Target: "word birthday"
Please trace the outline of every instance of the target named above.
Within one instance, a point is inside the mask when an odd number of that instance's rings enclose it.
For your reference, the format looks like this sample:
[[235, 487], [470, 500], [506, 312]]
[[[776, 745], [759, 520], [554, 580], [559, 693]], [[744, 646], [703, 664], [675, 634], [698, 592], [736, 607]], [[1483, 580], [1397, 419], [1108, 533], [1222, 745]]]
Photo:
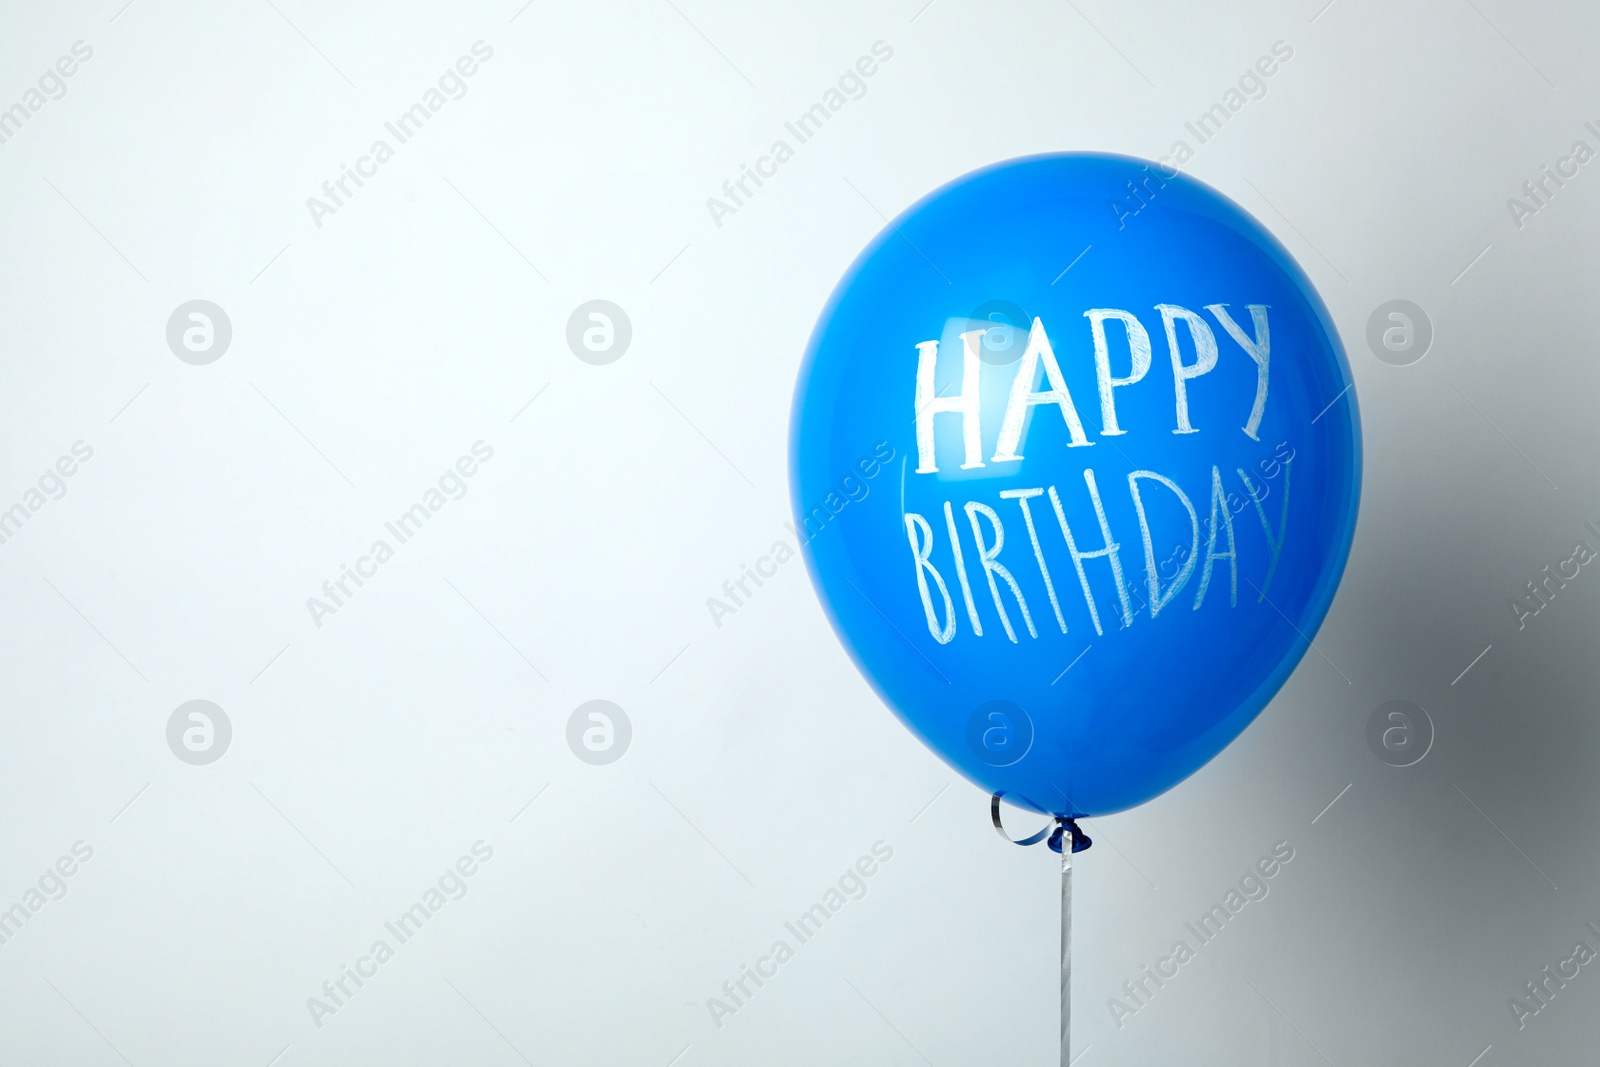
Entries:
[[[914, 409], [919, 474], [938, 473], [934, 419], [943, 414], [961, 419], [962, 470], [1023, 460], [1022, 439], [1030, 410], [1037, 406], [1056, 406], [1067, 428], [1067, 448], [1092, 447], [1041, 320], [1035, 318], [1026, 348], [1018, 362], [994, 452], [983, 458], [981, 422], [980, 347], [985, 328], [961, 334], [963, 373], [961, 393], [945, 397], [935, 391], [939, 341], [919, 342]], [[1210, 588], [1217, 562], [1229, 563], [1230, 606], [1237, 606], [1238, 555], [1233, 515], [1242, 510], [1242, 499], [1226, 487], [1222, 469], [1212, 465], [1209, 479], [1208, 533], [1202, 559], [1200, 518], [1192, 499], [1175, 481], [1150, 469], [1127, 474], [1127, 488], [1141, 529], [1150, 618], [1174, 600], [1196, 571], [1201, 572], [1192, 610], [1199, 610]], [[1084, 564], [1086, 560], [1107, 559], [1117, 591], [1123, 627], [1132, 624], [1133, 609], [1120, 554], [1093, 469], [1082, 470], [1089, 505], [1093, 506], [1102, 547], [1081, 550], [1055, 485], [1009, 489], [998, 494], [1001, 500], [1015, 500], [1055, 618], [1062, 633], [1068, 630], [1029, 501], [1047, 496], [1084, 596], [1091, 622], [1099, 635], [1105, 632]], [[1135, 315], [1117, 308], [1087, 310], [1093, 345], [1102, 437], [1115, 437], [1127, 433], [1118, 422], [1116, 391], [1144, 380], [1152, 366], [1151, 338]], [[1220, 347], [1210, 325], [1198, 313], [1170, 304], [1159, 304], [1172, 371], [1175, 434], [1193, 434], [1187, 391], [1190, 382], [1216, 369]], [[998, 560], [1005, 543], [1005, 530], [1000, 514], [989, 504], [974, 499], [963, 504], [977, 559], [1006, 637], [1018, 641], [999, 585], [1008, 589], [1030, 637], [1038, 636], [1030, 608], [1012, 571]], [[933, 526], [921, 513], [905, 512], [905, 529], [929, 632], [940, 644], [950, 643], [958, 628], [953, 599], [943, 572], [931, 560], [937, 540]], [[1252, 331], [1247, 334], [1222, 303], [1205, 307], [1256, 368], [1255, 390], [1242, 431], [1256, 441], [1269, 393], [1270, 332], [1267, 306], [1248, 304]], [[1188, 514], [1191, 543], [1175, 576], [1163, 587], [1144, 495], [1153, 486], [1170, 493]], [[1260, 468], [1275, 477], [1281, 460], [1284, 489], [1275, 526], [1263, 505], [1264, 485], [1241, 467], [1228, 473], [1227, 486], [1236, 474], [1253, 503], [1271, 554], [1259, 592], [1264, 598], [1281, 555], [1289, 507], [1289, 471], [1295, 453], [1280, 441], [1275, 459]], [[949, 553], [974, 636], [984, 636], [951, 500], [943, 503]], [[1128, 374], [1118, 377], [1112, 371], [1106, 322], [1121, 323], [1132, 363]], [[1192, 342], [1194, 362], [1186, 362], [1179, 347], [1179, 324]], [[943, 601], [943, 621], [939, 618], [932, 589]], [[1047, 389], [1036, 388], [1041, 369]]]
[[[1241, 468], [1237, 472], [1245, 487], [1245, 496], [1229, 493], [1224, 503], [1232, 514], [1237, 515], [1244, 509], [1247, 499], [1259, 508], [1271, 491], [1271, 482], [1252, 478]], [[1256, 466], [1267, 479], [1276, 478], [1279, 472], [1287, 472], [1294, 457], [1294, 450], [1288, 447], [1287, 442], [1279, 442], [1274, 457], [1260, 460]], [[1192, 554], [1191, 546], [1179, 543], [1157, 568], [1160, 577], [1170, 580], [1176, 579]], [[1149, 606], [1135, 586], [1129, 593], [1135, 608], [1127, 620], [1118, 619], [1119, 629], [1124, 629]], [[1283, 454], [1287, 447], [1288, 455]]]

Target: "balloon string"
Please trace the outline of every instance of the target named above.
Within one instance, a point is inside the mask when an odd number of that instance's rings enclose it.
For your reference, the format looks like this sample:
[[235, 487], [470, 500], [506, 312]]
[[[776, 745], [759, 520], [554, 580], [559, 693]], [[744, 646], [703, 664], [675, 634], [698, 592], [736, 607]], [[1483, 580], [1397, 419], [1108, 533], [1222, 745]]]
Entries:
[[[1076, 819], [1063, 816], [1055, 816], [1053, 825], [1049, 824], [1035, 833], [1019, 840], [1012, 839], [1002, 824], [999, 807], [1004, 791], [991, 794], [991, 820], [998, 833], [1007, 840], [1022, 846], [1030, 846], [1048, 838], [1047, 845], [1050, 850], [1062, 855], [1060, 973], [1060, 1062], [1063, 1067], [1070, 1067], [1071, 913], [1071, 855], [1091, 848], [1092, 841], [1077, 824]], [[1064, 850], [1063, 841], [1070, 841], [1070, 848]]]
[[1046, 840], [1050, 850], [1059, 854], [1062, 850], [1062, 840], [1065, 833], [1070, 833], [1072, 854], [1085, 851], [1092, 846], [1092, 840], [1078, 825], [1076, 819], [1062, 816], [1055, 816], [1055, 822], [1022, 839], [1013, 839], [1004, 828], [1000, 813], [1000, 801], [1006, 793], [1002, 790], [991, 795], [991, 821], [1000, 836], [1016, 845], [1029, 846]]

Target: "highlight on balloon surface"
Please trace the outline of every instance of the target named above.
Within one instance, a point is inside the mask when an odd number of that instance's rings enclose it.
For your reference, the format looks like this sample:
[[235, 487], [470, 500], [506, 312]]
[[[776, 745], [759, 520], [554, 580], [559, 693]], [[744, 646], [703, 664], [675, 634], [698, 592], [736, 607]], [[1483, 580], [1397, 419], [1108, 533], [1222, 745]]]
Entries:
[[917, 737], [956, 770], [999, 800], [1057, 819], [1050, 846], [1063, 853], [1063, 1063], [1066, 1053], [1068, 894], [1071, 854], [1089, 846], [1076, 821], [1149, 802], [1200, 769], [1252, 723], [1301, 660], [1330, 606], [1350, 551], [1360, 495], [1361, 427], [1349, 366], [1326, 306], [1289, 252], [1253, 217], [1217, 191], [1173, 169], [1123, 156], [1066, 152], [1007, 161], [963, 176], [928, 195], [890, 223], [853, 262], [820, 315], [799, 375], [791, 426], [791, 494], [810, 575], [836, 634], [881, 699]]

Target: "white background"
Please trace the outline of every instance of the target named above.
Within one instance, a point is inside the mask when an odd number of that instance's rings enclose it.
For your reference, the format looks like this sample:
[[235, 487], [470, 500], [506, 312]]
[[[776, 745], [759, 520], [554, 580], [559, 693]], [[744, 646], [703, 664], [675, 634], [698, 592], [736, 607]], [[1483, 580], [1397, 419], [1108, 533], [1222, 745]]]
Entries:
[[[1077, 860], [1076, 1044], [1083, 1064], [1570, 1064], [1592, 1047], [1600, 979], [1589, 966], [1519, 1031], [1507, 1001], [1600, 923], [1594, 773], [1600, 579], [1587, 570], [1520, 631], [1510, 601], [1600, 520], [1594, 473], [1595, 234], [1600, 171], [1590, 164], [1519, 229], [1505, 203], [1600, 120], [1600, 11], [1572, 0], [1193, 4], [950, 0], [782, 5], [669, 1], [310, 5], [301, 1], [7, 3], [0, 18], [0, 108], [15, 102], [80, 39], [94, 55], [0, 150], [0, 507], [10, 507], [79, 439], [94, 455], [0, 550], [0, 909], [80, 840], [94, 855], [0, 950], [0, 1061], [99, 1064], [1035, 1064], [1055, 1063], [1056, 857], [997, 839], [982, 795], [923, 749], [878, 702], [835, 641], [797, 559], [717, 628], [704, 603], [787, 532], [787, 421], [800, 352], [832, 285], [884, 221], [945, 180], [1008, 156], [1073, 148], [1161, 156], [1277, 40], [1295, 55], [1184, 169], [1239, 201], [1288, 244], [1333, 309], [1352, 362], [1366, 430], [1365, 498], [1350, 568], [1316, 648], [1253, 727], [1193, 779], [1136, 811], [1091, 823], [1097, 846]], [[1271, 889], [1120, 1029], [1106, 1003], [1279, 840], [1297, 850]], [[895, 853], [853, 901], [719, 1029], [705, 1005], [878, 840]], [[305, 604], [480, 439], [494, 458], [336, 614], [315, 625]], [[736, 214], [715, 225], [705, 205], [880, 39], [894, 58]], [[319, 1028], [306, 1004], [478, 840], [495, 852], [453, 900]], [[305, 205], [479, 39], [494, 57], [335, 214], [315, 225]], [[1427, 708], [1438, 738], [1423, 763], [1392, 769], [1366, 747], [1367, 717], [1396, 697]], [[1365, 346], [1367, 316], [1394, 297], [1423, 305], [1437, 336], [1421, 363], [1389, 367]], [[565, 742], [568, 715], [594, 697], [616, 701], [633, 721], [633, 746], [609, 767], [580, 763]], [[566, 347], [567, 316], [593, 297], [626, 309], [634, 341], [618, 362], [594, 367]], [[192, 367], [166, 347], [168, 315], [197, 297], [226, 309], [234, 340], [216, 363]], [[224, 758], [192, 767], [167, 748], [167, 717], [188, 699], [216, 701], [234, 727]]]

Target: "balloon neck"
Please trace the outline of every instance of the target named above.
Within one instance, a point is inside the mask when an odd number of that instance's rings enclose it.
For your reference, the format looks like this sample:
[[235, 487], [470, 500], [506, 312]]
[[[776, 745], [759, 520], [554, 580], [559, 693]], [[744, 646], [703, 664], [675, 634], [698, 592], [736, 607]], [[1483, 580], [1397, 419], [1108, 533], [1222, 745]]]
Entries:
[[1048, 846], [1053, 852], [1061, 853], [1063, 849], [1063, 838], [1068, 835], [1071, 843], [1071, 852], [1075, 854], [1089, 849], [1092, 845], [1092, 840], [1077, 824], [1076, 819], [1058, 818], [1056, 826], [1048, 840]]

